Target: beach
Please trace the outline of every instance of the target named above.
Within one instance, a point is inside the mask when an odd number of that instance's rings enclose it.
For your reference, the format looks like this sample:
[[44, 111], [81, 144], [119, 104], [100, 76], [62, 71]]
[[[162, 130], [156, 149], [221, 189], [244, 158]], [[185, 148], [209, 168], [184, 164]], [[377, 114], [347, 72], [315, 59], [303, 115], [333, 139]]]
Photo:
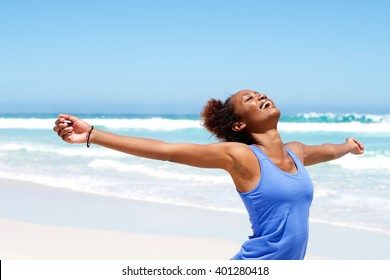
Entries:
[[[224, 213], [187, 207], [172, 206], [155, 203], [143, 202], [79, 193], [63, 189], [56, 189], [33, 183], [4, 179], [0, 179], [0, 229], [2, 237], [0, 243], [0, 259], [7, 259], [192, 259], [226, 259], [233, 255], [239, 248], [240, 243], [232, 237], [236, 234], [229, 232], [229, 223], [225, 219]], [[239, 222], [238, 215], [229, 216], [232, 223]]]
[[152, 234], [143, 234], [96, 229], [89, 229], [55, 226], [41, 225], [0, 219], [0, 225], [3, 239], [1, 243], [2, 251], [0, 255], [0, 259], [7, 259], [44, 260], [48, 259], [59, 260], [129, 260], [172, 260], [181, 259], [185, 260], [200, 259], [214, 260], [223, 258], [234, 251], [237, 245], [233, 242], [202, 238], [171, 236]]
[[[0, 259], [87, 259], [116, 260], [120, 259], [137, 260], [227, 260], [239, 250], [241, 244], [250, 234], [250, 226], [246, 214], [142, 201], [77, 192], [62, 188], [55, 188], [25, 181], [6, 179], [0, 179]], [[312, 222], [307, 255], [306, 259], [349, 259], [353, 260], [364, 259], [390, 259], [390, 234], [362, 229]]]
[[[222, 170], [197, 168], [166, 162], [138, 158], [94, 145], [88, 149], [83, 145], [67, 145], [52, 130], [56, 115], [36, 113], [27, 115], [0, 114], [0, 236], [0, 259], [167, 259], [200, 260], [209, 259], [228, 260], [239, 251], [241, 245], [252, 233], [245, 208], [228, 174]], [[314, 197], [310, 212], [310, 232], [306, 259], [364, 259], [390, 259], [390, 183], [389, 178], [390, 154], [388, 148], [390, 136], [390, 115], [328, 114], [309, 113], [281, 117], [280, 132], [285, 142], [298, 141], [310, 145], [325, 143], [342, 143], [348, 137], [356, 137], [365, 145], [366, 151], [363, 156], [348, 155], [335, 161], [307, 167], [314, 186]], [[200, 125], [199, 115], [119, 115], [87, 114], [81, 116], [97, 127], [117, 134], [159, 139], [170, 143], [187, 142], [203, 144], [215, 143], [215, 139]]]

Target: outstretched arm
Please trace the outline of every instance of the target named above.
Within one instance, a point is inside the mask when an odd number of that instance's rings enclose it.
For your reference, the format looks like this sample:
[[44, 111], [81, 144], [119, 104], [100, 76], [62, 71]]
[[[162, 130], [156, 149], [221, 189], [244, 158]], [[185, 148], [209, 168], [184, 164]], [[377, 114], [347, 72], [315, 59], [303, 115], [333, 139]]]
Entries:
[[53, 128], [63, 140], [69, 143], [86, 143], [89, 135], [89, 143], [95, 144], [136, 156], [141, 157], [158, 160], [168, 161], [185, 164], [198, 167], [209, 168], [219, 168], [227, 170], [231, 169], [233, 165], [232, 148], [236, 143], [220, 143], [204, 145], [185, 143], [167, 143], [159, 140], [119, 135], [110, 133], [96, 128], [91, 131], [91, 126], [82, 120], [74, 116], [61, 114], [56, 122], [56, 126]]
[[344, 144], [324, 144], [320, 145], [312, 146], [305, 145], [297, 142], [293, 142], [288, 144], [294, 151], [297, 151], [305, 166], [312, 165], [336, 159], [341, 157], [349, 153], [357, 155], [364, 153], [364, 146], [360, 142], [353, 138], [347, 138]]

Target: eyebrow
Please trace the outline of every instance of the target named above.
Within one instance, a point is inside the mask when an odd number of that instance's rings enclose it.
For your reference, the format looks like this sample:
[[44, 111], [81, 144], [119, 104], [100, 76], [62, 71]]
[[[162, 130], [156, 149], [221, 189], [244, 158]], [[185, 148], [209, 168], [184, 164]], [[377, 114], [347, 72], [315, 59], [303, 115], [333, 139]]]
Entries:
[[247, 96], [253, 94], [251, 93], [260, 94], [259, 92], [255, 91], [251, 92], [248, 92], [242, 95], [242, 99], [243, 98]]
[[257, 94], [261, 94], [259, 92], [255, 91], [249, 91], [251, 92], [247, 92], [243, 95], [248, 95], [253, 93]]

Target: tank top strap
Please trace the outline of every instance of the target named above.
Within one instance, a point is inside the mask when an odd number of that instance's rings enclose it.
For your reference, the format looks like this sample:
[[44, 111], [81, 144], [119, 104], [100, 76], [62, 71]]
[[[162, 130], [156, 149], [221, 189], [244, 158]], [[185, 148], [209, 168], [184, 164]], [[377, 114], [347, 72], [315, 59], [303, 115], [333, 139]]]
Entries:
[[285, 147], [286, 149], [289, 154], [293, 159], [297, 167], [304, 167], [303, 163], [301, 161], [296, 155], [293, 151], [286, 146]]
[[286, 145], [285, 148], [292, 158], [297, 159], [298, 159], [297, 156], [293, 153], [291, 149], [289, 149]]
[[258, 159], [259, 160], [263, 160], [267, 159], [266, 155], [264, 153], [261, 149], [254, 145], [250, 145], [250, 147], [255, 154]]

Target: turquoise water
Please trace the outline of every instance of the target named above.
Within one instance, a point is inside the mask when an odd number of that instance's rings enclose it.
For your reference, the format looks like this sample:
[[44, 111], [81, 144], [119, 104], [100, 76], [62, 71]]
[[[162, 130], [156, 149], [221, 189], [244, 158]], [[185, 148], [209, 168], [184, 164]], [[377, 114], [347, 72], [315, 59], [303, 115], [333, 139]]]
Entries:
[[[138, 158], [92, 145], [89, 150], [83, 145], [69, 145], [62, 141], [52, 130], [57, 115], [37, 114], [0, 114], [0, 177], [36, 182], [50, 186], [71, 189], [76, 191], [141, 200], [214, 209], [221, 211], [245, 212], [245, 210], [228, 175], [224, 171], [201, 169], [169, 163]], [[306, 144], [341, 143], [348, 137], [356, 137], [365, 145], [366, 153], [362, 156], [348, 155], [338, 160], [307, 168], [315, 184], [315, 191], [311, 214], [312, 220], [390, 232], [390, 115], [340, 114], [328, 114], [308, 113], [282, 117], [279, 127], [280, 132], [284, 141], [299, 141]], [[194, 115], [79, 115], [95, 126], [119, 134], [154, 138], [171, 142], [211, 143], [217, 141], [201, 126], [198, 116]]]

